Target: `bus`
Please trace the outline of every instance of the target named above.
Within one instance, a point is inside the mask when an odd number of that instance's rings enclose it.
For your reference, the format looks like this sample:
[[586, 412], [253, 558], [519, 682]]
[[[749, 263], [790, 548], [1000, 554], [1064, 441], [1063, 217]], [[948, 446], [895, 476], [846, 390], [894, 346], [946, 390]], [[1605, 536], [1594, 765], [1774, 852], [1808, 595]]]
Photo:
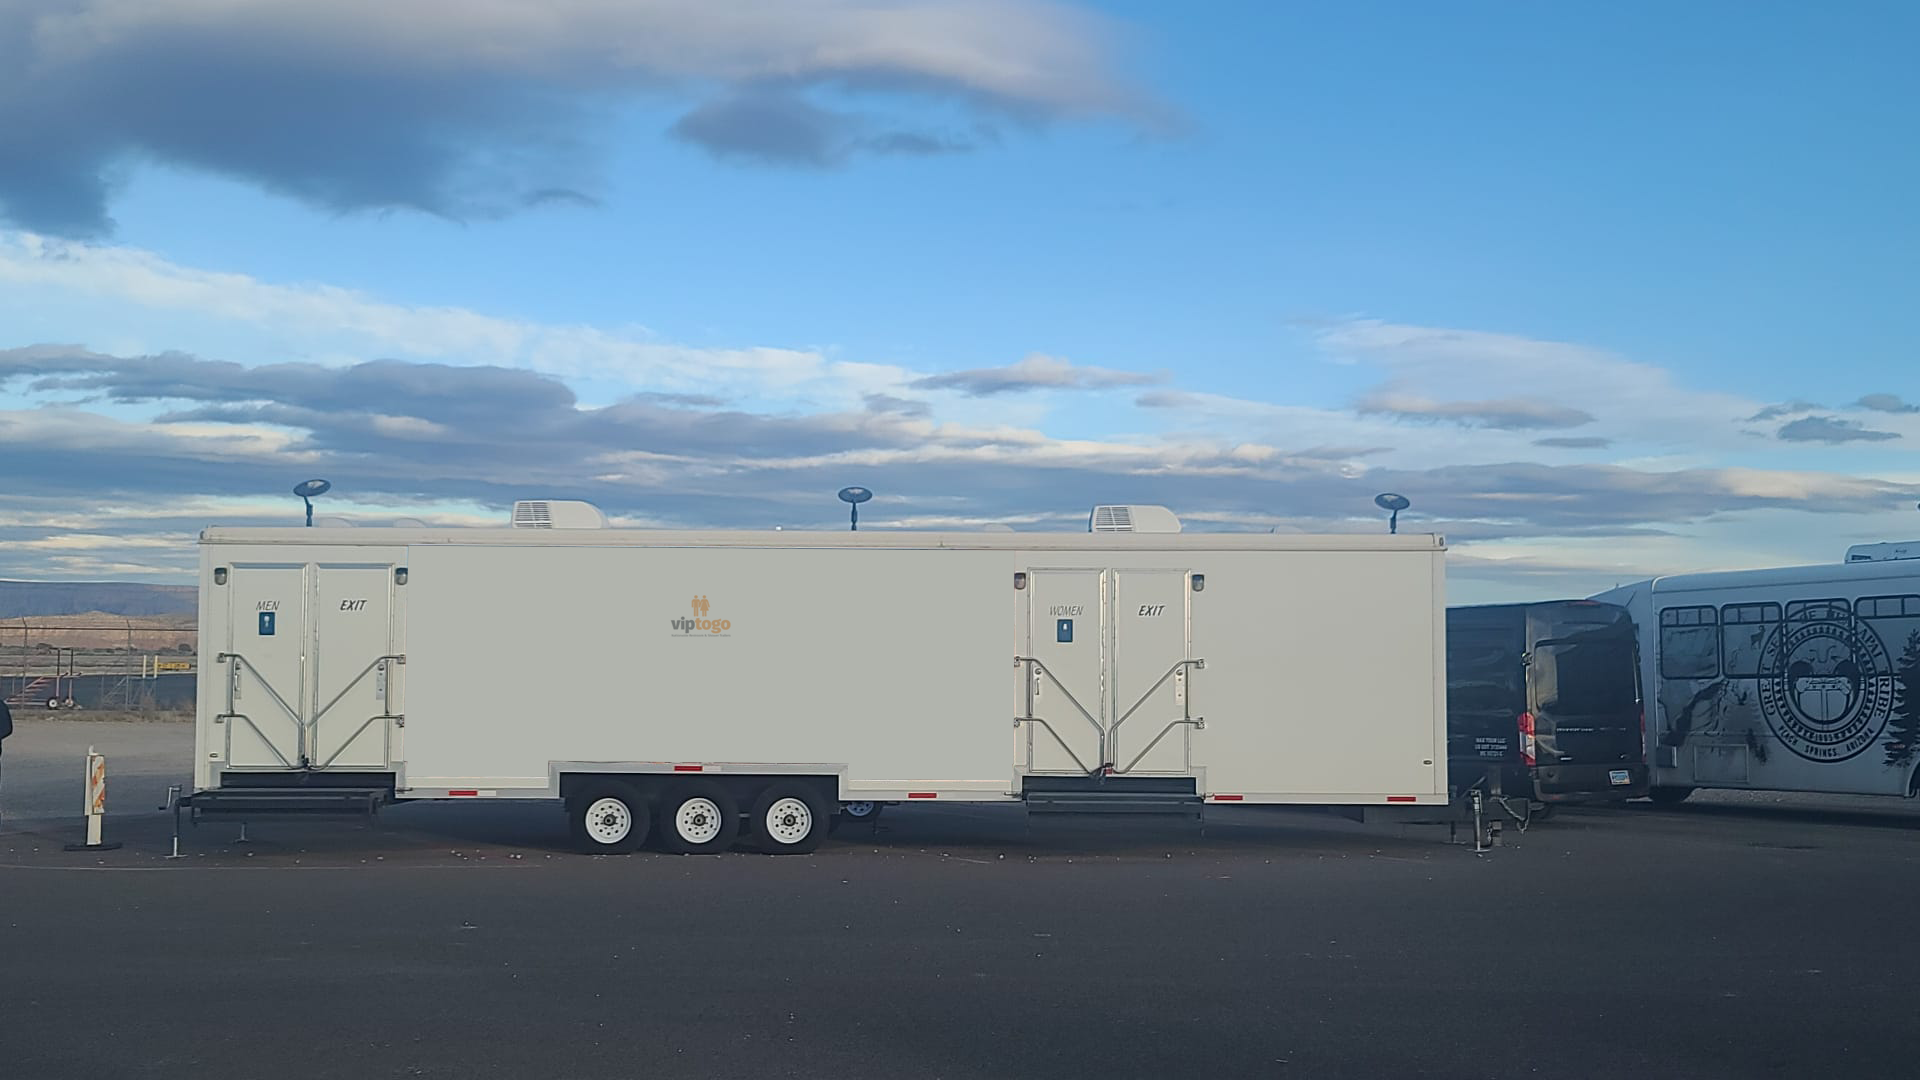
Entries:
[[1635, 628], [1626, 608], [1592, 601], [1566, 600], [1536, 603], [1453, 607], [1448, 610], [1446, 631], [1449, 783], [1460, 792], [1478, 785], [1490, 793], [1524, 797], [1545, 804], [1584, 800], [1622, 800], [1649, 794]]
[[1627, 607], [1640, 629], [1643, 679], [1654, 690], [1649, 749], [1654, 801], [1675, 804], [1701, 788], [1914, 796], [1920, 761], [1920, 560], [1920, 544], [1856, 546], [1844, 563], [1660, 577], [1616, 588], [1595, 598]]

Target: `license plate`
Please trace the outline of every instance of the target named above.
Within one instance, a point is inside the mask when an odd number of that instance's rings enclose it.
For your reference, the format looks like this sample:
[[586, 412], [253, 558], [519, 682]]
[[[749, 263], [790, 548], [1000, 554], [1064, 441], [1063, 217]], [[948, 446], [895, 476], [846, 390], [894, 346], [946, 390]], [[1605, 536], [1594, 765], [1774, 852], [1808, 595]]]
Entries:
[[1630, 772], [1627, 770], [1612, 770], [1609, 774], [1610, 783], [1615, 786], [1624, 786], [1630, 784]]

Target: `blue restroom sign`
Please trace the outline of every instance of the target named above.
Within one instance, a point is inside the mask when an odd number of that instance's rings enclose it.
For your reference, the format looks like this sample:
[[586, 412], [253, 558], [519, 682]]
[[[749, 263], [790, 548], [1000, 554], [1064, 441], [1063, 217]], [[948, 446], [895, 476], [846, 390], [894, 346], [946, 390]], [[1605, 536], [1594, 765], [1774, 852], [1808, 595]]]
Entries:
[[258, 633], [262, 636], [271, 636], [275, 635], [276, 611], [259, 611], [258, 616]]

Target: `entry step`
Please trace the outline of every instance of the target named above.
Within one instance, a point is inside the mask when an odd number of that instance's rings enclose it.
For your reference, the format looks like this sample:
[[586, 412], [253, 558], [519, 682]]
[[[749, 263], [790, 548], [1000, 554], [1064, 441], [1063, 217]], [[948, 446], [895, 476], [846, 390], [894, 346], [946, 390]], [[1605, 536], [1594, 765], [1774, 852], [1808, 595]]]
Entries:
[[1119, 814], [1157, 814], [1187, 816], [1198, 816], [1204, 807], [1200, 797], [1149, 793], [1105, 792], [1060, 793], [1029, 793], [1025, 800], [1029, 813]]
[[1023, 798], [1030, 813], [1091, 814], [1151, 814], [1200, 816], [1204, 803], [1197, 791], [1195, 781], [1190, 777], [1028, 776], [1023, 784]]
[[392, 791], [386, 788], [317, 787], [311, 786], [284, 787], [249, 786], [206, 790], [184, 797], [180, 803], [196, 816], [261, 816], [286, 814], [337, 815], [371, 815], [391, 799]]

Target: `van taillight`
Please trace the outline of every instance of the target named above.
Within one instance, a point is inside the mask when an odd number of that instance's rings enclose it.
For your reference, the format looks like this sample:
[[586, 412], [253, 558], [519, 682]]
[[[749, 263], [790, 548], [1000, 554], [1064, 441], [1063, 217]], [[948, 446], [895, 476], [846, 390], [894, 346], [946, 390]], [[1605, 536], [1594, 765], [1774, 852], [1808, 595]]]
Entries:
[[1517, 720], [1521, 739], [1521, 755], [1525, 766], [1532, 767], [1536, 765], [1536, 752], [1537, 748], [1534, 716], [1529, 712], [1522, 712]]

